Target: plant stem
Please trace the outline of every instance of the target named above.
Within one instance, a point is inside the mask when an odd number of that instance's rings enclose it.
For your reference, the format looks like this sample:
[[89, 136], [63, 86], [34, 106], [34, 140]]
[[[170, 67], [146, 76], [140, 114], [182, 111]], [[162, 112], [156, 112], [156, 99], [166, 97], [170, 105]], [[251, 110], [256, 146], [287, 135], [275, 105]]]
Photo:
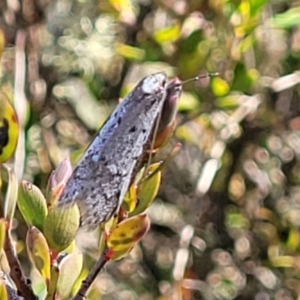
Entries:
[[107, 254], [108, 250], [106, 247], [103, 252], [91, 271], [90, 272], [85, 280], [83, 280], [80, 288], [76, 295], [74, 296], [72, 300], [81, 300], [86, 299], [86, 294], [88, 290], [100, 271], [110, 259], [109, 255], [108, 257]]
[[6, 232], [4, 248], [5, 252], [10, 268], [10, 275], [14, 282], [17, 288], [19, 295], [23, 297], [27, 300], [36, 300], [39, 299], [35, 296], [31, 287], [27, 282], [26, 277], [25, 277], [23, 272], [19, 261], [15, 254], [11, 240], [10, 232], [9, 229], [6, 229]]
[[45, 299], [46, 300], [51, 300], [55, 299], [56, 288], [57, 286], [59, 274], [59, 270], [57, 266], [52, 263], [51, 270], [50, 282], [47, 289], [47, 295]]

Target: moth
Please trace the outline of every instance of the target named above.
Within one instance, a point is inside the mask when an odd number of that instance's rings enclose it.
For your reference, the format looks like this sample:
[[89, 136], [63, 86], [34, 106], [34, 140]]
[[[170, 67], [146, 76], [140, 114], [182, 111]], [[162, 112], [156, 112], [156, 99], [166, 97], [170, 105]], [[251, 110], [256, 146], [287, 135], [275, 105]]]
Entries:
[[58, 204], [61, 207], [77, 204], [79, 208], [81, 217], [81, 225], [86, 227], [90, 230], [94, 229], [96, 226], [109, 220], [114, 213], [118, 210], [132, 181], [136, 169], [149, 142], [150, 138], [160, 117], [167, 114], [162, 113], [167, 110], [169, 105], [179, 99], [182, 89], [182, 82], [177, 78], [168, 81], [165, 73], [160, 72], [148, 76], [141, 80], [132, 91], [117, 107], [108, 119], [87, 149], [82, 158], [69, 179], [64, 190], [61, 195]]

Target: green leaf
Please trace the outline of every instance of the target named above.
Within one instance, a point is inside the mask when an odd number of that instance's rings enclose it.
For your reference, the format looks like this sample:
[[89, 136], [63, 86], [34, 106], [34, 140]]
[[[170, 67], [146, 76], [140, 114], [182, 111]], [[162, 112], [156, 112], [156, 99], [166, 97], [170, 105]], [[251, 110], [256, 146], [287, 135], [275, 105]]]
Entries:
[[180, 53], [192, 54], [193, 53], [197, 52], [199, 44], [203, 39], [203, 32], [200, 30], [196, 30], [194, 31], [179, 43], [179, 45], [178, 45]]
[[50, 277], [50, 270], [51, 266], [50, 255], [50, 251], [46, 239], [42, 233], [35, 227], [30, 227], [27, 232], [26, 240], [27, 252], [31, 261], [34, 266], [40, 273], [45, 280], [47, 286], [49, 285]]
[[122, 14], [130, 14], [130, 15], [134, 13], [133, 1], [131, 0], [109, 0], [110, 4], [119, 12]]
[[262, 12], [263, 6], [266, 5], [267, 1], [268, 0], [249, 0], [250, 6], [250, 8], [251, 16], [255, 16], [257, 13]]
[[229, 94], [229, 95], [224, 97], [218, 98], [215, 101], [215, 103], [216, 107], [220, 108], [224, 110], [229, 109], [236, 108], [241, 104], [239, 100], [240, 100], [241, 96], [240, 94]]
[[258, 78], [259, 76], [258, 72], [255, 70], [248, 70], [243, 63], [238, 63], [234, 71], [234, 79], [232, 83], [231, 90], [235, 90], [245, 92], [247, 92], [249, 89]]
[[55, 207], [50, 209], [45, 219], [44, 223], [43, 232], [48, 242], [50, 249], [58, 251], [62, 251], [70, 245], [75, 238], [79, 225], [80, 214], [77, 205], [72, 205], [74, 206], [59, 209]]
[[[4, 206], [4, 216], [10, 223], [12, 219], [13, 219], [18, 195], [18, 182], [13, 170], [8, 166], [4, 165], [1, 166], [5, 167], [0, 171], [2, 171], [1, 178], [5, 180], [6, 178], [7, 186], [5, 195]], [[4, 174], [3, 170], [7, 170]]]
[[134, 183], [133, 185], [131, 185], [124, 198], [124, 200], [122, 204], [122, 208], [127, 212], [132, 212], [135, 208], [137, 203], [136, 186]]
[[73, 289], [74, 284], [76, 283], [77, 279], [81, 273], [82, 268], [83, 264], [83, 257], [82, 253], [78, 252], [73, 252], [75, 253], [70, 254], [63, 258], [61, 262], [59, 264], [59, 276], [57, 286], [57, 296], [58, 294], [61, 299], [67, 299], [70, 295]]
[[143, 60], [145, 55], [145, 51], [141, 49], [123, 44], [119, 43], [116, 48], [116, 52], [125, 58], [129, 60], [132, 60], [139, 61]]
[[4, 246], [5, 241], [6, 229], [6, 220], [4, 219], [0, 219], [0, 257]]
[[247, 229], [249, 226], [249, 222], [245, 217], [238, 213], [228, 213], [226, 216], [225, 224], [230, 228], [232, 228]]
[[47, 295], [45, 299], [46, 300], [51, 300], [55, 299], [55, 295], [58, 281], [59, 275], [59, 269], [57, 265], [57, 263], [53, 263], [51, 267], [51, 278], [49, 286]]
[[8, 297], [6, 287], [4, 283], [0, 277], [0, 299], [3, 300], [8, 300]]
[[272, 24], [276, 27], [286, 29], [294, 27], [300, 25], [300, 20], [299, 16], [300, 12], [300, 7], [298, 6], [299, 7], [292, 8], [283, 13], [275, 15], [275, 16], [272, 20]]
[[[157, 171], [157, 169], [161, 167], [161, 163], [156, 163], [149, 166], [145, 174], [149, 174], [148, 178], [144, 179], [138, 188], [137, 199], [138, 199], [138, 203], [135, 209], [132, 213], [129, 214], [129, 216], [134, 216], [139, 214], [145, 211], [148, 206], [150, 206], [154, 199], [157, 194], [160, 185], [161, 179], [161, 171]], [[155, 173], [156, 174], [151, 175], [151, 173]]]
[[181, 111], [194, 111], [198, 109], [199, 107], [199, 102], [196, 96], [191, 93], [187, 92], [183, 92], [180, 98], [178, 106], [178, 110]]
[[228, 83], [224, 80], [219, 77], [213, 77], [211, 81], [211, 86], [213, 91], [216, 96], [222, 96], [226, 95], [229, 91], [230, 89]]
[[111, 258], [115, 260], [120, 258], [126, 255], [132, 248], [144, 235], [148, 230], [150, 226], [150, 221], [149, 217], [145, 214], [140, 214], [142, 215], [135, 216], [127, 219], [121, 222], [113, 229], [111, 233], [107, 238], [107, 246], [110, 251], [112, 255]]
[[44, 196], [38, 187], [27, 181], [23, 180], [20, 184], [19, 189], [18, 205], [19, 209], [25, 220], [29, 225], [37, 227], [41, 231], [48, 211], [47, 208], [46, 200]]
[[154, 38], [157, 42], [161, 44], [169, 42], [173, 42], [177, 40], [180, 36], [180, 27], [177, 25], [173, 26], [172, 26], [161, 29], [155, 32], [154, 37]]

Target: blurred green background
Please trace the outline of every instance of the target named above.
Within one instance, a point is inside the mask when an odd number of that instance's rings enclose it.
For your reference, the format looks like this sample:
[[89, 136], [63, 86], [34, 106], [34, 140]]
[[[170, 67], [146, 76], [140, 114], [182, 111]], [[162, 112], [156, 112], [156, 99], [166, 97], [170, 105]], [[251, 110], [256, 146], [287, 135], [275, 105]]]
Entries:
[[[1, 68], [1, 86], [9, 91], [13, 89], [25, 136], [24, 157], [19, 157], [19, 176], [34, 183], [44, 190], [50, 173], [63, 158], [70, 156], [74, 163], [117, 103], [119, 97], [124, 97], [143, 76], [160, 71], [185, 79], [209, 72], [220, 72], [219, 76], [200, 80], [186, 85], [179, 104], [178, 125], [175, 135], [158, 158], [165, 159], [177, 141], [182, 143], [182, 150], [163, 170], [163, 180], [157, 199], [149, 209], [152, 224], [151, 229], [138, 246], [123, 260], [109, 264], [98, 277], [89, 294], [89, 299], [143, 299], [254, 299], [258, 300], [281, 299], [300, 299], [300, 109], [299, 105], [300, 11], [300, 1], [238, 0], [234, 1], [168, 0], [90, 0], [25, 0], [0, 1], [0, 27], [5, 38], [0, 44], [3, 49]], [[92, 234], [80, 232], [77, 241], [80, 248], [84, 251], [86, 271], [91, 268], [97, 255], [97, 244]], [[20, 257], [29, 274], [28, 263], [25, 259], [24, 238], [26, 226], [20, 217], [16, 232]]]

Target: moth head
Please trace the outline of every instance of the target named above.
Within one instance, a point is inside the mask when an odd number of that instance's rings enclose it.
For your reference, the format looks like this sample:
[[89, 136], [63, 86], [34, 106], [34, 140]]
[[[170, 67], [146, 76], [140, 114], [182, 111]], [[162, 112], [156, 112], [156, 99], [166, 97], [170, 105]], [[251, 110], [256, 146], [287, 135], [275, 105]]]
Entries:
[[143, 79], [141, 87], [142, 91], [146, 94], [153, 94], [159, 92], [163, 90], [165, 86], [167, 78], [166, 74], [162, 72], [158, 72], [160, 73], [155, 73], [151, 75], [150, 75]]
[[177, 107], [178, 103], [182, 90], [182, 81], [178, 78], [174, 78], [167, 83], [165, 87], [166, 91], [166, 95], [162, 112], [161, 119], [160, 117], [159, 131], [163, 129], [173, 122], [175, 118], [175, 116], [177, 112]]
[[[174, 98], [173, 100], [177, 101], [181, 94], [182, 90], [182, 81], [178, 78], [174, 78], [167, 83], [166, 88], [167, 93], [166, 97], [168, 98]], [[173, 99], [169, 99], [171, 100]]]
[[187, 83], [199, 81], [201, 78], [217, 76], [220, 74], [218, 73], [207, 73], [209, 74], [199, 75], [197, 76], [183, 81], [178, 78], [175, 78], [167, 82], [165, 85], [166, 94], [163, 107], [162, 110], [158, 131], [159, 132], [163, 130], [169, 126], [174, 122], [177, 111], [178, 102], [182, 92], [182, 86]]

